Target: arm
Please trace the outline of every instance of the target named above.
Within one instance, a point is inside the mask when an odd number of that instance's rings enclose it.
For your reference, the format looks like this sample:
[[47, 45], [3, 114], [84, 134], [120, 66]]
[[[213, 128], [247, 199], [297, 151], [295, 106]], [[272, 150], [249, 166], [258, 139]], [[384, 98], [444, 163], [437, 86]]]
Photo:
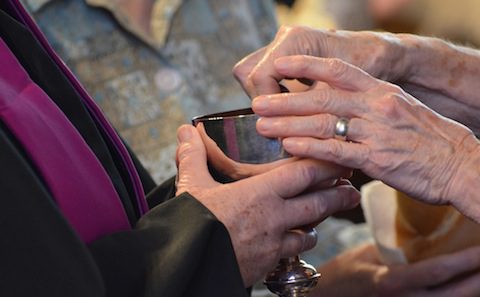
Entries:
[[271, 44], [245, 58], [234, 67], [235, 76], [252, 98], [258, 95], [279, 93], [278, 82], [286, 77], [275, 70], [274, 62], [278, 57], [293, 55], [309, 55], [319, 57], [339, 58], [362, 69], [374, 77], [396, 83], [438, 112], [461, 122], [473, 129], [476, 134], [480, 134], [480, 121], [477, 116], [480, 109], [480, 96], [475, 87], [480, 79], [480, 52], [476, 50], [454, 45], [439, 39], [412, 35], [370, 32], [326, 31], [303, 27], [282, 27]]
[[401, 34], [397, 36], [399, 41], [398, 45], [406, 49], [404, 59], [408, 64], [406, 73], [399, 78], [398, 83], [407, 91], [414, 95], [424, 103], [441, 114], [461, 122], [471, 128], [475, 134], [480, 135], [480, 121], [478, 115], [480, 111], [480, 94], [477, 88], [480, 77], [480, 51], [452, 44], [436, 38], [421, 37], [412, 35]]

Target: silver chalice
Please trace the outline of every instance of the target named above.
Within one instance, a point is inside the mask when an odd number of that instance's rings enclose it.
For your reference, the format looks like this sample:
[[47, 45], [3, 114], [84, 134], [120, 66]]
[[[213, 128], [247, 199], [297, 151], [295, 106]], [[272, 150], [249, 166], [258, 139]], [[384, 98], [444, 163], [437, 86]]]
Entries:
[[[195, 117], [192, 121], [195, 126], [202, 124], [199, 128], [210, 155], [210, 161], [224, 166], [230, 162], [236, 162], [246, 166], [266, 166], [291, 156], [283, 148], [279, 139], [266, 138], [256, 132], [256, 123], [258, 118], [249, 107], [245, 109], [237, 110]], [[306, 263], [297, 256], [280, 260], [276, 268], [266, 276], [264, 283], [270, 291], [281, 297], [305, 297], [317, 283], [320, 275], [313, 266]], [[220, 174], [225, 181], [238, 179], [240, 176], [229, 176], [228, 170]]]

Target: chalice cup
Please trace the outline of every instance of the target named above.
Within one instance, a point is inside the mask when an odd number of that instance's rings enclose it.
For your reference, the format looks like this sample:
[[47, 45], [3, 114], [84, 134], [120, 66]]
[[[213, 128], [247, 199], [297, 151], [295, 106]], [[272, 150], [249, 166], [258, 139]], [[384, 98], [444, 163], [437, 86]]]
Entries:
[[[265, 170], [265, 166], [276, 166], [277, 162], [281, 162], [285, 159], [291, 157], [283, 148], [279, 139], [267, 138], [257, 133], [256, 124], [258, 117], [250, 108], [236, 110], [194, 117], [192, 123], [198, 127], [203, 140], [205, 142], [210, 162], [213, 166], [214, 176], [221, 176], [220, 181], [225, 182], [242, 178], [241, 167], [245, 168], [245, 172], [253, 172], [257, 169]], [[313, 266], [306, 263], [297, 256], [281, 259], [275, 269], [267, 274], [264, 283], [270, 291], [281, 297], [305, 297], [317, 283], [320, 275]], [[235, 171], [229, 171], [229, 168], [235, 168]], [[222, 172], [214, 172], [221, 168]]]

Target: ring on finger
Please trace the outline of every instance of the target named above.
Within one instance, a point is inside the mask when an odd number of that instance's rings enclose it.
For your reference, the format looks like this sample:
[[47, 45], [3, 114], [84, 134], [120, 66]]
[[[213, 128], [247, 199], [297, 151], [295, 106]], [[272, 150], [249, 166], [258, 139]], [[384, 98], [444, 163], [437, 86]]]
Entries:
[[342, 137], [346, 137], [348, 132], [349, 119], [345, 118], [338, 118], [338, 120], [336, 121], [334, 133], [337, 136]]

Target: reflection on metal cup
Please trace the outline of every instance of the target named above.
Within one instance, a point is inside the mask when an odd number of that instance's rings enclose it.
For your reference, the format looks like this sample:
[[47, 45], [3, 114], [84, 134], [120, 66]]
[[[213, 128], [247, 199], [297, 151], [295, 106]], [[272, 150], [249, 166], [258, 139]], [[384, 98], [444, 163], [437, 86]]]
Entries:
[[203, 124], [206, 134], [213, 140], [226, 156], [235, 161], [240, 163], [259, 164], [268, 163], [291, 156], [283, 149], [280, 139], [265, 137], [257, 133], [256, 127], [256, 123], [259, 117], [253, 113], [251, 108], [242, 109], [206, 115], [194, 117], [192, 122], [196, 127], [199, 123]]
[[[234, 161], [246, 166], [263, 167], [272, 162], [291, 157], [283, 148], [280, 139], [268, 138], [259, 134], [256, 129], [256, 123], [259, 117], [249, 108], [195, 117], [192, 121], [193, 125], [199, 127], [199, 131], [205, 144], [210, 157], [215, 158], [218, 163], [225, 164]], [[268, 274], [265, 283], [270, 290], [281, 297], [304, 297], [316, 285], [320, 275], [313, 267], [300, 260], [298, 256], [281, 260], [276, 269]], [[218, 172], [213, 168], [212, 174], [217, 181], [226, 182], [235, 180], [235, 176]]]

